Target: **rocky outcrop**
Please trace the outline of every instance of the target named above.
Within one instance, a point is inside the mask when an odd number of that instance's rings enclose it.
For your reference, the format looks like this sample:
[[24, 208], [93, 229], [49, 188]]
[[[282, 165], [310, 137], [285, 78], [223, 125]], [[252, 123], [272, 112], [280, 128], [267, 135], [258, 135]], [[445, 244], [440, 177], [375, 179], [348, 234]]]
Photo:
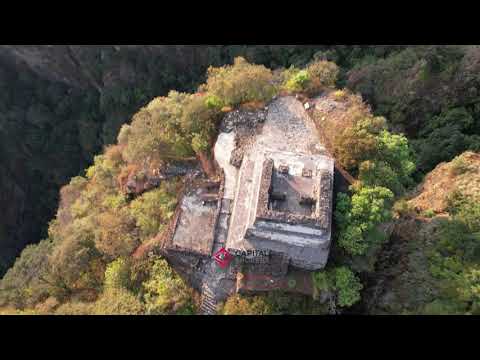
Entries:
[[[435, 300], [439, 290], [429, 270], [428, 254], [432, 249], [435, 242], [441, 219], [449, 216], [448, 211], [448, 198], [454, 191], [472, 198], [480, 198], [480, 153], [466, 152], [450, 162], [439, 164], [412, 193], [408, 202], [411, 212], [395, 220], [389, 225], [391, 234], [387, 243], [379, 254], [375, 271], [368, 276], [369, 280], [362, 296], [366, 312], [373, 314], [389, 314], [416, 313], [425, 305]], [[433, 210], [435, 216], [431, 218], [424, 216], [425, 210]]]
[[447, 212], [448, 202], [449, 197], [455, 192], [460, 192], [464, 195], [478, 199], [480, 202], [480, 154], [468, 151], [464, 153], [456, 158], [451, 162], [439, 164], [435, 169], [425, 176], [424, 180], [415, 190], [412, 197], [408, 202], [410, 206], [420, 213], [424, 211], [431, 210], [438, 214]]

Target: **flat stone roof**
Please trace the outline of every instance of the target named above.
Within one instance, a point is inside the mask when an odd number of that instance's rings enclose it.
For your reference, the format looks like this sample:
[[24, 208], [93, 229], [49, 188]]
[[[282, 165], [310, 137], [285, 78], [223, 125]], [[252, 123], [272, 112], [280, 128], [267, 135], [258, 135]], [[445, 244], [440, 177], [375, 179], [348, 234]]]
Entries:
[[206, 202], [202, 197], [202, 189], [200, 188], [183, 197], [180, 207], [181, 210], [174, 234], [170, 244], [168, 246], [170, 249], [195, 253], [207, 256], [211, 254], [214, 240], [214, 230], [216, 218], [217, 202]]
[[325, 266], [328, 257], [331, 234], [331, 210], [334, 164], [333, 159], [326, 155], [325, 150], [318, 140], [315, 127], [306, 113], [301, 103], [292, 97], [279, 98], [270, 105], [266, 120], [262, 130], [251, 149], [245, 154], [238, 176], [231, 220], [226, 247], [234, 249], [268, 249], [286, 254], [292, 258], [292, 264], [303, 268], [316, 269]]

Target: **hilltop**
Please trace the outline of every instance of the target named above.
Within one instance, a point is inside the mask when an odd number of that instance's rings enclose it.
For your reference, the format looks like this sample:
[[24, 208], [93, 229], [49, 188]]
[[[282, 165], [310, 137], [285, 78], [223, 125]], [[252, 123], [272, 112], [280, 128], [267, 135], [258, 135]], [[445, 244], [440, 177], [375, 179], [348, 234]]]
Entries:
[[[345, 313], [478, 313], [478, 295], [475, 290], [478, 282], [479, 155], [475, 150], [478, 133], [478, 114], [472, 107], [444, 109], [416, 127], [403, 126], [411, 117], [399, 119], [386, 108], [400, 99], [365, 102], [361, 95], [353, 91], [371, 76], [382, 82], [380, 69], [396, 68], [399, 59], [412, 55], [399, 47], [384, 62], [359, 64], [350, 74], [330, 60], [332, 53], [322, 52], [301, 65], [273, 70], [238, 57], [231, 65], [208, 68], [204, 83], [185, 92], [173, 90], [152, 100], [145, 93], [130, 121], [118, 116], [114, 126], [104, 126], [112, 142], [100, 153], [101, 142], [87, 152], [96, 154], [93, 163], [60, 190], [57, 215], [50, 221], [48, 232], [39, 244], [27, 246], [0, 283], [0, 306], [17, 312], [43, 314], [196, 314], [203, 312], [202, 279], [206, 272], [219, 282], [214, 285], [227, 294], [224, 304], [206, 310], [223, 314]], [[242, 279], [247, 294], [231, 294], [227, 285], [204, 265], [212, 263], [206, 245], [215, 245], [215, 233], [205, 235], [199, 228], [214, 219], [217, 207], [213, 205], [220, 193], [231, 199], [238, 189], [230, 184], [245, 160], [244, 168], [258, 169], [257, 140], [286, 152], [296, 148], [334, 159], [332, 243], [328, 258], [322, 258], [322, 267], [294, 273], [295, 286], [290, 283], [267, 289]], [[452, 123], [464, 141], [460, 147], [450, 147], [438, 157], [426, 157], [425, 149], [435, 143], [430, 135], [447, 132]], [[66, 79], [68, 86], [97, 89], [93, 75], [83, 72]], [[309, 213], [309, 209], [287, 202], [279, 205], [284, 195], [275, 193], [261, 217], [282, 206]], [[164, 251], [167, 242], [179, 247], [185, 246], [204, 256], [204, 260], [187, 253], [172, 256]], [[17, 52], [17, 56], [24, 57], [34, 73], [41, 72], [33, 50]], [[277, 186], [285, 169], [277, 168], [271, 179]], [[301, 126], [300, 118], [311, 123], [317, 135]], [[406, 66], [414, 66], [423, 52], [419, 50]], [[456, 48], [453, 55], [446, 50], [448, 61], [459, 61]], [[56, 81], [63, 76], [64, 66], [48, 80]], [[118, 72], [128, 77], [129, 71], [120, 63]], [[300, 201], [311, 205], [311, 197], [306, 199], [297, 194]], [[7, 218], [16, 219], [19, 212], [12, 210]], [[228, 221], [229, 212], [221, 212], [219, 218]], [[254, 215], [253, 207], [247, 204], [245, 211]], [[340, 89], [338, 84], [346, 81], [348, 88]], [[409, 86], [423, 86], [424, 82], [412, 82]], [[389, 113], [394, 120], [380, 116]], [[193, 216], [179, 216], [182, 211]], [[176, 229], [180, 237], [172, 237]], [[226, 179], [227, 187], [219, 186]]]

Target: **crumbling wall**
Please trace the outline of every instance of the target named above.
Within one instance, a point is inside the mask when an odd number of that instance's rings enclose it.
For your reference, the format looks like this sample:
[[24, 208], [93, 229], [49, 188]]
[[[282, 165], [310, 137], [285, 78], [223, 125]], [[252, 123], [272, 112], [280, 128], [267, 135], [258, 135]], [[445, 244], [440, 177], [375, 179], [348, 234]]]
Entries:
[[316, 212], [316, 216], [321, 227], [326, 230], [330, 229], [331, 224], [332, 208], [333, 202], [332, 198], [333, 186], [333, 175], [329, 172], [321, 169], [319, 176], [320, 177], [318, 193]]

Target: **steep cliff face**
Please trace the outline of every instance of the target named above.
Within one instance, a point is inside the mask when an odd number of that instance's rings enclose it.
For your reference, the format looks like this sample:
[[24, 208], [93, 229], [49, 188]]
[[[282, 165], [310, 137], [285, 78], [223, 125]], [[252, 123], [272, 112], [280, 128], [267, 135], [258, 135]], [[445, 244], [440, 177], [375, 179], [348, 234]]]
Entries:
[[157, 45], [105, 45], [99, 46], [77, 45], [5, 45], [0, 47], [0, 205], [3, 209], [0, 221], [0, 277], [27, 243], [38, 242], [46, 233], [46, 228], [56, 209], [59, 188], [88, 165], [94, 154], [100, 152], [102, 146], [113, 142], [121, 125], [128, 120], [135, 111], [153, 97], [166, 94], [170, 89], [185, 91], [194, 88], [201, 78], [212, 59], [206, 50], [215, 50], [217, 46], [205, 47], [182, 45], [175, 46]]
[[188, 73], [188, 69], [193, 69], [202, 63], [205, 64], [205, 55], [203, 61], [200, 57], [206, 52], [197, 46], [180, 45], [57, 45], [3, 45], [0, 49], [0, 56], [8, 58], [17, 65], [23, 65], [44, 79], [53, 82], [60, 82], [72, 87], [76, 87], [85, 89], [92, 87], [100, 91], [105, 87], [116, 85], [118, 81], [131, 84], [146, 76], [145, 72], [135, 71], [135, 62], [147, 61], [139, 58], [153, 57], [157, 60], [164, 60], [164, 68], [173, 67]]

